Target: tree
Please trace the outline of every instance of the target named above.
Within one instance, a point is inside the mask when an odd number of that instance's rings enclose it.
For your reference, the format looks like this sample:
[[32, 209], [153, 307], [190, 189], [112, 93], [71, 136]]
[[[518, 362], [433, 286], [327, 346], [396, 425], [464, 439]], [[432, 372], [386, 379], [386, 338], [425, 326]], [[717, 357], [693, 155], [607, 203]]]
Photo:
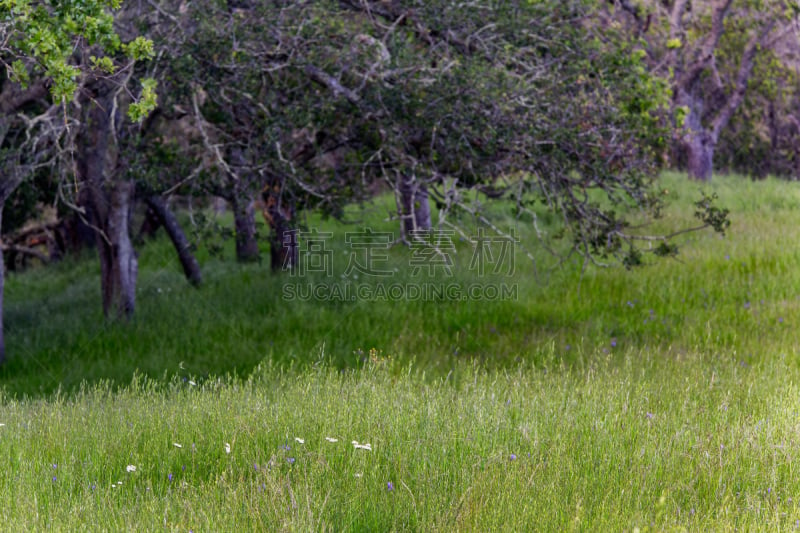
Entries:
[[[134, 62], [147, 56], [148, 42], [139, 37], [124, 45], [113, 29], [114, 18], [110, 11], [119, 7], [119, 0], [86, 0], [71, 2], [9, 0], [0, 4], [0, 60], [5, 68], [0, 75], [0, 152], [2, 159], [0, 182], [0, 215], [4, 203], [21, 182], [39, 167], [58, 168], [66, 174], [70, 174], [67, 163], [77, 147], [76, 140], [80, 125], [76, 111], [76, 94], [83, 88], [116, 70], [130, 70]], [[132, 98], [127, 112], [132, 121], [141, 120], [155, 105], [154, 82], [146, 82], [139, 99]], [[0, 322], [2, 310], [3, 263], [0, 259]], [[5, 359], [5, 350], [0, 323], [0, 362]], [[127, 58], [117, 54], [117, 62], [102, 53], [126, 53]], [[96, 55], [87, 53], [91, 48]]]
[[673, 106], [678, 125], [676, 141], [690, 178], [706, 182], [712, 177], [714, 153], [722, 133], [744, 100], [759, 55], [775, 46], [793, 28], [798, 11], [783, 1], [716, 0], [705, 2], [691, 2], [687, 0], [673, 0], [668, 2], [651, 1], [638, 8], [628, 1], [618, 4], [636, 20], [636, 34], [646, 39], [651, 62], [656, 73], [669, 78], [673, 94]]
[[[650, 209], [658, 206], [648, 189], [666, 144], [666, 85], [646, 71], [642, 52], [619, 32], [610, 33], [597, 23], [598, 2], [511, 2], [481, 5], [428, 2], [411, 5], [361, 0], [308, 2], [230, 3], [207, 0], [185, 5], [163, 0], [153, 15], [173, 22], [172, 30], [153, 38], [162, 44], [172, 106], [193, 113], [207, 157], [196, 182], [216, 194], [226, 194], [244, 206], [262, 189], [272, 233], [273, 265], [292, 257], [294, 213], [309, 207], [339, 217], [345, 204], [368, 198], [377, 183], [385, 180], [397, 194], [398, 217], [406, 234], [434, 223], [430, 200], [438, 207], [439, 224], [454, 224], [454, 211], [482, 216], [463, 191], [476, 188], [494, 197], [512, 195], [521, 213], [539, 201], [563, 216], [574, 250], [584, 254], [628, 256], [636, 236], [620, 212], [620, 206]], [[588, 191], [595, 189], [607, 198], [599, 204]], [[237, 225], [237, 235], [247, 237], [246, 225]], [[250, 220], [246, 207], [241, 218]]]

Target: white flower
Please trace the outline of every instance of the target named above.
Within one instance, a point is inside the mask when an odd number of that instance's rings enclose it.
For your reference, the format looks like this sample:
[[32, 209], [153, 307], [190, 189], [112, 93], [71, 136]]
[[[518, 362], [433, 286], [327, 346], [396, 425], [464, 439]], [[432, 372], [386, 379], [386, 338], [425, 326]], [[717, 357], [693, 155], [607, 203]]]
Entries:
[[127, 465], [126, 467], [126, 471], [130, 473], [133, 472], [135, 472], [137, 468], [135, 465]]
[[225, 452], [228, 454], [230, 454], [231, 450], [231, 447], [229, 443], [225, 443]]
[[194, 386], [196, 386], [196, 383], [192, 380], [190, 380], [188, 381], [189, 385]]
[[178, 443], [174, 442], [173, 445], [174, 447], [178, 448], [182, 448], [182, 445]]
[[356, 473], [355, 472], [354, 477], [359, 478], [360, 478], [364, 475], [361, 473]]
[[6, 424], [4, 423], [0, 423], [0, 427], [4, 427]]
[[372, 451], [371, 444], [369, 443], [359, 444], [357, 440], [356, 442], [355, 439], [352, 443], [355, 449], [362, 449], [370, 451]]
[[325, 437], [325, 440], [332, 443], [338, 442], [338, 439], [330, 437]]
[[300, 444], [304, 444], [304, 439], [296, 437], [295, 436], [295, 441], [299, 443]]

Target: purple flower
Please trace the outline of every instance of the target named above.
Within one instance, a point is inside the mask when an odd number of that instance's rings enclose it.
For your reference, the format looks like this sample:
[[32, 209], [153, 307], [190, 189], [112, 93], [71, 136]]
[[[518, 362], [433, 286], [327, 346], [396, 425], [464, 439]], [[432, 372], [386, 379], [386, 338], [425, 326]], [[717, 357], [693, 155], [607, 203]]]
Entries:
[[169, 473], [168, 476], [168, 481], [171, 482], [172, 482], [173, 478], [173, 474], [171, 473]]
[[646, 416], [648, 419], [652, 419], [654, 418], [654, 414], [650, 412], [648, 412], [647, 411]]
[[750, 302], [745, 302], [744, 307], [745, 309], [749, 309], [750, 307]]
[[611, 341], [611, 345], [612, 347], [616, 347], [617, 346], [617, 342], [616, 338], [612, 338]]
[[387, 490], [391, 492], [392, 491], [394, 490], [394, 486], [392, 482], [390, 480], [387, 484]]
[[294, 457], [290, 457], [286, 459], [288, 460], [289, 464], [293, 464], [295, 463], [295, 459]]
[[512, 453], [511, 455], [510, 453], [510, 457], [509, 457], [511, 461], [513, 461], [517, 459], [517, 456], [516, 455]]
[[55, 476], [53, 476], [52, 481], [55, 482], [57, 481], [57, 477]]
[[51, 465], [53, 469], [57, 469], [58, 465], [54, 463]]

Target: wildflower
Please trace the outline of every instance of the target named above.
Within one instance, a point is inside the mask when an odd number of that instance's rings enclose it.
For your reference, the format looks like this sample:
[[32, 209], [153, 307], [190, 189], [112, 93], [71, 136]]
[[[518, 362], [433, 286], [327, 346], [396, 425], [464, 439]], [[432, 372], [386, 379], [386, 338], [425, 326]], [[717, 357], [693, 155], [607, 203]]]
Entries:
[[196, 382], [192, 381], [194, 380], [190, 380], [188, 381], [189, 385], [194, 386], [196, 386]]
[[174, 441], [173, 446], [177, 448], [182, 448], [182, 445], [176, 442], [175, 443]]
[[338, 442], [338, 439], [330, 437], [325, 437], [325, 440], [332, 443]]
[[58, 481], [57, 480], [56, 476], [53, 476], [52, 481], [54, 482]]
[[137, 468], [135, 465], [127, 465], [126, 467], [126, 471], [129, 473], [135, 472]]
[[6, 424], [4, 423], [0, 423], [0, 427], [4, 427]]
[[295, 436], [295, 441], [299, 443], [300, 444], [304, 444], [304, 439], [296, 437]]
[[168, 481], [171, 482], [172, 482], [173, 478], [173, 474], [171, 473], [169, 473], [168, 476]]
[[371, 444], [369, 443], [359, 444], [357, 440], [356, 442], [355, 439], [352, 443], [355, 449], [362, 449], [370, 451], [372, 451]]
[[361, 473], [356, 473], [355, 472], [354, 477], [359, 478], [363, 477], [363, 474]]
[[291, 457], [287, 458], [287, 460], [290, 465], [293, 465], [295, 463], [295, 459], [294, 457]]
[[225, 453], [231, 453], [231, 445], [226, 442], [225, 445]]
[[392, 482], [390, 480], [387, 484], [387, 490], [390, 492], [394, 490], [394, 486]]
[[511, 461], [513, 461], [517, 459], [517, 456], [516, 455], [512, 453], [511, 455], [510, 453], [510, 457], [509, 457]]
[[57, 469], [58, 465], [54, 463], [51, 465], [53, 469]]
[[617, 346], [617, 342], [616, 338], [612, 338], [611, 341], [611, 347], [615, 347]]
[[648, 413], [647, 411], [646, 416], [648, 419], [652, 419], [654, 418], [654, 414], [649, 412]]

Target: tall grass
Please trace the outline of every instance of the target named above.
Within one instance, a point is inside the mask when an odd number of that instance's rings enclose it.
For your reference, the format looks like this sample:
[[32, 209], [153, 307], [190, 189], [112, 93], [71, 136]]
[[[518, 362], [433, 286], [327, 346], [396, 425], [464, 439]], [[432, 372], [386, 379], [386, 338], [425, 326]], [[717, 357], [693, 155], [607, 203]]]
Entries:
[[[536, 276], [523, 253], [517, 254], [514, 275], [478, 281], [517, 285], [519, 298], [496, 301], [286, 301], [281, 290], [288, 280], [259, 265], [242, 266], [202, 256], [207, 283], [198, 291], [184, 283], [167, 242], [159, 240], [142, 248], [137, 315], [131, 323], [107, 322], [100, 316], [98, 270], [91, 258], [9, 276], [6, 309], [9, 364], [1, 369], [0, 424], [0, 516], [4, 530], [301, 530], [665, 530], [794, 529], [800, 522], [800, 481], [795, 468], [799, 447], [797, 328], [800, 279], [796, 273], [800, 194], [792, 183], [769, 180], [755, 183], [731, 176], [712, 185], [732, 214], [733, 227], [725, 238], [706, 232], [686, 235], [680, 256], [628, 272], [618, 267], [602, 269], [575, 261], [553, 272], [523, 222], [517, 228], [539, 264]], [[691, 218], [696, 187], [679, 175], [666, 175], [659, 184], [673, 204], [657, 228], [680, 228]], [[398, 282], [413, 282], [405, 249], [392, 249], [386, 261]], [[466, 267], [469, 250], [455, 239], [460, 264], [445, 281], [468, 284], [476, 280]], [[380, 204], [359, 215], [375, 230], [393, 230]], [[311, 219], [309, 225], [341, 235], [354, 228]], [[513, 215], [497, 207], [491, 214], [498, 223], [513, 227]], [[348, 253], [342, 242], [331, 243], [335, 257]], [[299, 281], [332, 282], [312, 275]]]
[[380, 358], [358, 371], [341, 372], [322, 367], [297, 373], [266, 365], [246, 380], [154, 381], [139, 378], [115, 393], [103, 384], [45, 401], [18, 402], [5, 397], [0, 436], [0, 498], [4, 530], [251, 530], [456, 531], [691, 529], [695, 530], [792, 529], [800, 518], [798, 473], [797, 366], [780, 357], [751, 367], [731, 358], [690, 355], [680, 358], [630, 351], [618, 363], [600, 357], [580, 371], [522, 365], [512, 371], [490, 372], [459, 362], [457, 384], [447, 379], [426, 380], [409, 366], [399, 373]]

